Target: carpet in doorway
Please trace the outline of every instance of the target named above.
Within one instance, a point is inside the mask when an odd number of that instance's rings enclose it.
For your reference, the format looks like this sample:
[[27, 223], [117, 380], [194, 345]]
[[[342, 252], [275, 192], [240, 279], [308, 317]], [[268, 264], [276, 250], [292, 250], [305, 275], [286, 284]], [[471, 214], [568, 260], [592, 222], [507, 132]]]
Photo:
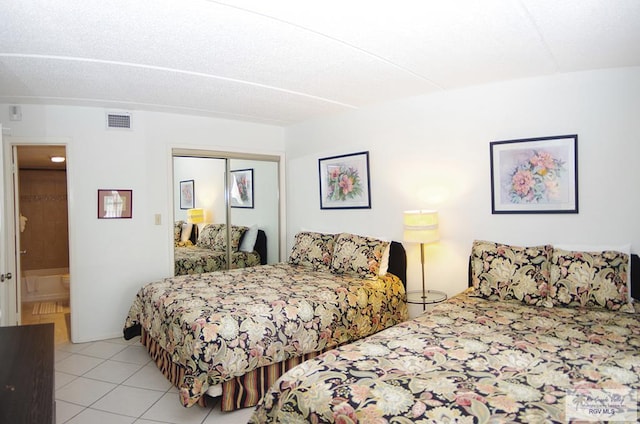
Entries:
[[64, 308], [62, 302], [42, 302], [34, 304], [32, 314], [35, 315], [51, 314], [56, 313], [60, 313], [64, 312]]

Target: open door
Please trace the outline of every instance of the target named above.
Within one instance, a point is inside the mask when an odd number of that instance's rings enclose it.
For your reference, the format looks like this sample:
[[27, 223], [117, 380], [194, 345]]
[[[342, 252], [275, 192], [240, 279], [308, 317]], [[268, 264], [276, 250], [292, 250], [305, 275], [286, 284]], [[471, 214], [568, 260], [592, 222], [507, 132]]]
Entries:
[[3, 200], [0, 204], [0, 241], [2, 245], [2, 251], [0, 257], [0, 325], [5, 326], [19, 324], [18, 296], [15, 260], [16, 254], [13, 205], [15, 198], [9, 194], [14, 193], [13, 187], [14, 183], [11, 146], [2, 140], [2, 128], [0, 124], [0, 143], [2, 147], [0, 151], [0, 163], [2, 167], [3, 182], [0, 186], [0, 195]]
[[[5, 234], [5, 226], [4, 201], [0, 203], [0, 254], [0, 281], [0, 326], [6, 326], [7, 324], [6, 320], [8, 307], [7, 304], [8, 294], [8, 290], [5, 283], [6, 281], [6, 258], [7, 250], [6, 248], [7, 242]], [[0, 166], [2, 171], [3, 179], [4, 181], [4, 153], [3, 155], [4, 145], [2, 142], [2, 126], [0, 123]], [[0, 184], [0, 198], [5, 199], [4, 192], [4, 184]]]

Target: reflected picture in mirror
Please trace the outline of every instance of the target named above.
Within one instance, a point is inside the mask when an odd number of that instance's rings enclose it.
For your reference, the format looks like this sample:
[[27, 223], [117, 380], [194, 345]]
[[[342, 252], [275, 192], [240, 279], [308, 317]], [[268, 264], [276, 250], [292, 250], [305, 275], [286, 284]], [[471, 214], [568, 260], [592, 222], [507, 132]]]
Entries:
[[180, 181], [180, 209], [185, 210], [191, 209], [195, 207], [195, 199], [194, 180], [187, 180], [183, 181]]
[[237, 170], [231, 171], [232, 178], [231, 185], [231, 207], [240, 208], [254, 208], [253, 177], [253, 169], [243, 169], [241, 170]]

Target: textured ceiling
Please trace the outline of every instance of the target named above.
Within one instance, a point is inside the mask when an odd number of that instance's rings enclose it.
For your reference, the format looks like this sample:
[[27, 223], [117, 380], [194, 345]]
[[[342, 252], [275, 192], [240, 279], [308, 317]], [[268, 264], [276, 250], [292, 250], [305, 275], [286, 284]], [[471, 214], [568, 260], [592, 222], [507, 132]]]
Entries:
[[12, 104], [44, 103], [98, 106], [114, 110], [152, 110], [244, 120], [283, 126], [384, 101], [482, 83], [519, 78], [612, 67], [640, 66], [640, 0], [403, 0], [387, 1], [339, 0], [311, 1], [289, 0], [186, 1], [170, 0], [66, 0], [0, 1], [0, 102]]

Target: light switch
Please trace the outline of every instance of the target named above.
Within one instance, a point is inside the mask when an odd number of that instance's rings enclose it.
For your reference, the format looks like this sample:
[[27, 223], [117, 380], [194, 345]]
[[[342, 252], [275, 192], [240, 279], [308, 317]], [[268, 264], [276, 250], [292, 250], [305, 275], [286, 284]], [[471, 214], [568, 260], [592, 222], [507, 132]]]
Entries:
[[155, 225], [161, 225], [161, 214], [155, 214]]

